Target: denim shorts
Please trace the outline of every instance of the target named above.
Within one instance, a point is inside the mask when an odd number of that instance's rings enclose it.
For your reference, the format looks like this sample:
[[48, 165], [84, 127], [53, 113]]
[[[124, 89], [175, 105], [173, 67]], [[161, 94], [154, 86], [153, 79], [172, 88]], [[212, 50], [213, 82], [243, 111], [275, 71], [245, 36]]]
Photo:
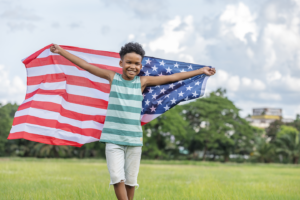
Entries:
[[140, 186], [137, 184], [137, 180], [139, 169], [141, 157], [142, 148], [141, 146], [135, 147], [137, 146], [128, 146], [118, 145], [110, 143], [106, 143], [105, 154], [106, 154], [106, 158], [108, 169], [110, 176], [110, 185], [112, 185], [118, 183], [122, 181], [127, 185], [132, 186]]

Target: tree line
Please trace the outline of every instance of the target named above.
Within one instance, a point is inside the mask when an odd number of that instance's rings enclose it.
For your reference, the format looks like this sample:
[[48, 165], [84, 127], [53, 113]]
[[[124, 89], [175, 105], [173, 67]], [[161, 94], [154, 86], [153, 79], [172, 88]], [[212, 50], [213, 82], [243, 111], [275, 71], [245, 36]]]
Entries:
[[[262, 162], [267, 163], [271, 162], [284, 163], [298, 163], [300, 154], [300, 116], [298, 115], [293, 123], [284, 123], [279, 120], [275, 121], [266, 129], [262, 129], [251, 126], [244, 118], [240, 117], [238, 108], [227, 98], [225, 89], [218, 89], [207, 96], [186, 104], [176, 106], [147, 124], [143, 126], [144, 142], [142, 157], [148, 159], [168, 159], [221, 161], [224, 162], [230, 161], [239, 162]], [[13, 121], [14, 114], [18, 108], [17, 104], [9, 103], [5, 105], [0, 105], [0, 156], [38, 157], [41, 158], [57, 157], [68, 158], [75, 157], [80, 158], [101, 157], [105, 157], [105, 144], [99, 142], [95, 142], [83, 145], [81, 148], [69, 146], [56, 146], [34, 142], [22, 139], [14, 140], [6, 140], [8, 135]]]

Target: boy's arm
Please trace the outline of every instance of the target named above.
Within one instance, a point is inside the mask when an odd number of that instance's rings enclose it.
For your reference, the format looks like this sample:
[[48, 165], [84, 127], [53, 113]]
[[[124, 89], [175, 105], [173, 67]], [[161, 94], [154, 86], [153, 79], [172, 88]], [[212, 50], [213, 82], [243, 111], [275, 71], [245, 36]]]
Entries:
[[208, 75], [210, 76], [215, 74], [216, 72], [216, 70], [214, 68], [204, 67], [200, 69], [187, 72], [183, 72], [170, 75], [162, 76], [143, 76], [141, 77], [142, 85], [145, 87], [155, 85], [161, 85], [166, 84], [171, 82], [175, 82], [177, 81], [186, 79], [197, 75], [204, 74]]
[[112, 81], [115, 74], [115, 72], [110, 70], [102, 69], [93, 65], [90, 64], [84, 60], [70, 53], [59, 46], [59, 45], [54, 44], [50, 47], [50, 51], [53, 53], [55, 53], [59, 54], [67, 59], [76, 65], [85, 70], [97, 76], [105, 79], [109, 81], [110, 85]]

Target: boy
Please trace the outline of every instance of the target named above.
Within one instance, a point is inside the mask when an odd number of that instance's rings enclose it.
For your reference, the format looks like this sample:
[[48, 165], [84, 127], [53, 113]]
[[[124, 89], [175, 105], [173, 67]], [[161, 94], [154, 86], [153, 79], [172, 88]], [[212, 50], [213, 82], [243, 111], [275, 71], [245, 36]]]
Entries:
[[115, 193], [119, 200], [132, 200], [134, 195], [135, 186], [138, 186], [137, 181], [141, 156], [142, 139], [141, 116], [142, 102], [143, 98], [142, 93], [147, 86], [161, 85], [189, 78], [203, 73], [210, 76], [216, 73], [215, 69], [207, 67], [192, 71], [173, 74], [166, 76], [136, 76], [140, 73], [141, 67], [141, 63], [145, 52], [139, 43], [128, 43], [121, 48], [119, 53], [121, 58], [119, 64], [123, 69], [123, 75], [119, 74], [113, 71], [99, 68], [90, 64], [78, 57], [68, 52], [55, 44], [50, 47], [51, 52], [59, 54], [83, 69], [97, 76], [108, 80], [111, 87], [106, 117], [101, 136], [100, 142], [106, 142], [106, 156], [107, 164], [111, 179], [110, 184], [114, 185]]

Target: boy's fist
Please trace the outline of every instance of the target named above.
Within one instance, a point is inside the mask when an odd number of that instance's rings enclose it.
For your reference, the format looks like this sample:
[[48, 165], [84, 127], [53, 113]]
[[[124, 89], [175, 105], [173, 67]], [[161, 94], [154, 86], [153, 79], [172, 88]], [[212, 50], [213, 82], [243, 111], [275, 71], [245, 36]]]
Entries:
[[201, 68], [202, 71], [203, 69], [203, 73], [209, 76], [211, 76], [215, 74], [216, 72], [215, 68], [205, 67]]
[[55, 44], [54, 44], [50, 47], [50, 51], [53, 53], [55, 53], [60, 54], [62, 49], [59, 45]]

